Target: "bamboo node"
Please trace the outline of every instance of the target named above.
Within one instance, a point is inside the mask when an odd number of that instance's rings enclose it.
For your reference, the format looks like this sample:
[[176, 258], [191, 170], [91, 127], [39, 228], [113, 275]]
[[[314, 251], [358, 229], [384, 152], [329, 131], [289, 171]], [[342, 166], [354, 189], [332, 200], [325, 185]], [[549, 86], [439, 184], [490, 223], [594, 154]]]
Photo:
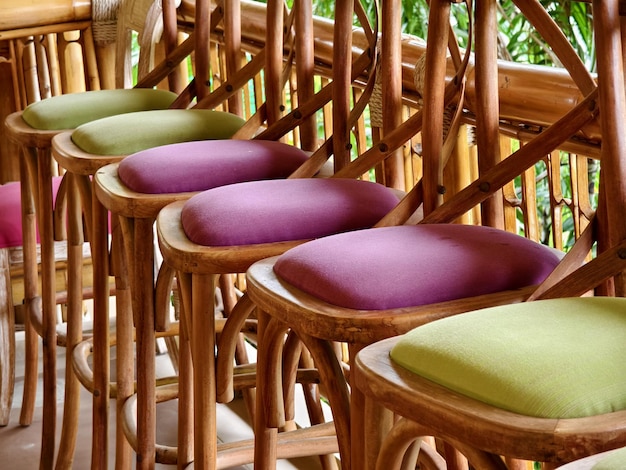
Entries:
[[488, 182], [481, 182], [478, 187], [480, 191], [486, 193], [490, 191], [490, 183]]

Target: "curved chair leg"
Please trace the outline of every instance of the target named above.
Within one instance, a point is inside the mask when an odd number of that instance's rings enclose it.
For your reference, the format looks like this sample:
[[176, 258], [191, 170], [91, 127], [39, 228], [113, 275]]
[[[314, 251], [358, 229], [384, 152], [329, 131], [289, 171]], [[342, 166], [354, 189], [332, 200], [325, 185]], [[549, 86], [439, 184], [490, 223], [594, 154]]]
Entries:
[[234, 396], [234, 378], [233, 374], [232, 359], [236, 353], [238, 342], [234, 340], [243, 327], [246, 321], [252, 313], [255, 307], [247, 294], [244, 294], [231, 311], [222, 331], [218, 342], [216, 368], [217, 380], [217, 400], [221, 403], [227, 403], [233, 400]]
[[28, 309], [31, 302], [25, 301], [25, 313], [24, 318], [25, 324], [24, 347], [24, 384], [22, 402], [19, 421], [21, 426], [29, 426], [33, 420], [37, 388], [38, 372], [39, 338], [30, 321], [30, 316]]
[[82, 341], [82, 300], [83, 282], [82, 278], [83, 264], [83, 249], [84, 239], [82, 231], [82, 214], [78, 194], [71, 188], [68, 194], [68, 221], [68, 306], [67, 328], [65, 394], [61, 433], [56, 468], [63, 469], [72, 467], [77, 439], [80, 402], [80, 383], [74, 371], [72, 353], [74, 347]]
[[[116, 384], [117, 388], [116, 405], [116, 429], [123, 429], [124, 423], [123, 407], [127, 399], [133, 395], [134, 389], [133, 334], [132, 301], [128, 271], [128, 264], [125, 260], [125, 254], [122, 242], [122, 225], [115, 217], [112, 222], [112, 270], [115, 277], [116, 294], [115, 298], [116, 306], [116, 326], [115, 330], [116, 352]], [[133, 450], [123, 432], [116, 432], [115, 457], [115, 469], [122, 470], [132, 467]]]
[[[285, 415], [286, 425], [283, 431], [292, 431], [297, 429], [295, 418], [295, 393], [299, 366], [305, 369], [314, 369], [315, 366], [311, 356], [295, 333], [292, 330], [288, 335], [284, 345], [283, 386], [283, 392], [285, 407]], [[318, 384], [314, 383], [302, 383], [302, 390], [311, 426], [321, 424], [325, 422], [321, 402], [320, 388]], [[338, 464], [333, 454], [319, 455], [321, 465], [323, 469], [336, 469]]]
[[56, 356], [57, 352], [55, 268], [54, 259], [53, 216], [50, 210], [42, 209], [53, 207], [52, 192], [52, 178], [51, 157], [48, 149], [37, 149], [33, 167], [37, 169], [38, 196], [40, 210], [36, 211], [40, 236], [41, 258], [41, 284], [43, 347], [43, 413], [42, 440], [40, 464], [42, 469], [50, 469], [54, 466], [57, 414], [57, 371]]
[[351, 421], [350, 416], [350, 394], [347, 383], [344, 378], [342, 367], [339, 363], [333, 343], [306, 335], [299, 335], [302, 341], [310, 352], [317, 367], [322, 383], [332, 411], [341, 456], [342, 468], [352, 468], [350, 434]]
[[254, 457], [255, 467], [261, 470], [276, 468], [276, 449], [278, 434], [278, 428], [284, 424], [284, 412], [280, 366], [283, 346], [283, 339], [287, 330], [287, 326], [259, 310], [258, 314], [259, 328], [259, 347], [257, 361], [257, 406], [254, 430], [255, 436]]
[[0, 250], [0, 426], [6, 426], [9, 422], [14, 390], [15, 366], [15, 336], [14, 313], [10, 274], [9, 254], [7, 248]]
[[36, 176], [32, 174], [33, 168], [26, 160], [28, 154], [24, 154], [24, 157], [20, 159], [20, 180], [22, 223], [23, 260], [24, 274], [24, 312], [25, 334], [24, 347], [25, 351], [24, 368], [24, 384], [22, 402], [19, 422], [21, 426], [27, 426], [32, 423], [34, 414], [38, 376], [39, 338], [31, 323], [32, 312], [41, 310], [41, 299], [38, 295], [38, 283], [37, 262], [35, 249], [37, 242], [36, 231], [34, 191], [31, 183]]

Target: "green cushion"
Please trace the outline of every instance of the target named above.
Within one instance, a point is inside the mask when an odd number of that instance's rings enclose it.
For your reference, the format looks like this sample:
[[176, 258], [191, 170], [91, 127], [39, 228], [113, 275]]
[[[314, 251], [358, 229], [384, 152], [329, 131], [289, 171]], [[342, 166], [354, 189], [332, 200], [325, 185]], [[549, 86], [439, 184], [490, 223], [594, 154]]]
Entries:
[[593, 466], [591, 470], [623, 470], [626, 466], [626, 448], [622, 448], [614, 452], [612, 452], [607, 456], [603, 458]]
[[170, 109], [133, 113], [129, 113], [110, 117], [91, 122], [78, 127], [72, 134], [72, 139], [75, 144], [84, 151], [97, 155], [128, 155], [146, 149], [169, 144], [192, 141], [230, 138], [245, 122], [242, 118], [230, 113], [207, 110], [191, 110]]
[[85, 123], [98, 119], [114, 115], [131, 112], [168, 108], [176, 98], [176, 94], [169, 91], [152, 89], [118, 89], [114, 90], [103, 90], [69, 94], [57, 96], [36, 102], [28, 106], [23, 112], [22, 116], [24, 121], [33, 128], [43, 130], [52, 130], [73, 129]]
[[391, 356], [394, 361], [411, 371], [457, 392], [503, 409], [529, 416], [548, 418], [570, 418], [590, 416], [626, 409], [626, 298], [569, 298], [540, 301], [490, 308], [454, 316], [419, 327], [405, 335], [392, 350]]

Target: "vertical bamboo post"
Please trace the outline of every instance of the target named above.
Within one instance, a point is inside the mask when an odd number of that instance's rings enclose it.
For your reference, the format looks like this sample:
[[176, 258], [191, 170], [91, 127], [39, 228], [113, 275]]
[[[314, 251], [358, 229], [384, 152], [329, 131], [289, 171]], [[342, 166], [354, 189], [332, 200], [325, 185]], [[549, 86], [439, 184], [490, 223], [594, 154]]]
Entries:
[[[397, 128], [402, 122], [402, 70], [401, 27], [401, 16], [402, 10], [396, 2], [384, 1], [382, 5], [382, 40], [381, 53], [382, 95], [383, 135]], [[402, 190], [405, 190], [404, 177], [404, 162], [403, 148], [401, 147], [389, 154], [384, 163], [384, 177], [386, 186]]]
[[[605, 200], [609, 242], [612, 245], [626, 239], [626, 220], [623, 216], [626, 211], [626, 135], [624, 131], [624, 122], [626, 118], [626, 94], [624, 88], [624, 71], [622, 50], [620, 17], [618, 13], [619, 7], [617, 0], [607, 0], [603, 1], [593, 0], [593, 18], [595, 27], [598, 64], [598, 81], [600, 108], [602, 113], [601, 126], [603, 138], [602, 151], [602, 172], [610, 177], [604, 179]], [[626, 279], [622, 273], [615, 281], [616, 295], [624, 296], [626, 292]]]
[[446, 69], [446, 56], [448, 41], [450, 3], [446, 0], [431, 1], [430, 7], [428, 35], [428, 47], [426, 51], [424, 86], [424, 124], [422, 132], [423, 158], [423, 168], [424, 216], [428, 215], [442, 202], [443, 188], [443, 174], [442, 155], [444, 96]]
[[351, 154], [350, 149], [350, 131], [348, 124], [350, 112], [351, 89], [352, 53], [352, 24], [354, 0], [338, 0], [335, 5], [334, 37], [333, 42], [333, 78], [332, 99], [334, 168], [336, 172], [349, 163]]
[[[481, 174], [493, 167], [500, 161], [498, 80], [497, 59], [497, 5], [494, 0], [476, 1], [475, 11], [476, 21], [476, 80], [477, 122], [476, 126], [477, 136], [479, 174]], [[498, 228], [504, 229], [504, 218], [502, 196], [501, 189], [485, 200], [482, 205], [482, 224]]]

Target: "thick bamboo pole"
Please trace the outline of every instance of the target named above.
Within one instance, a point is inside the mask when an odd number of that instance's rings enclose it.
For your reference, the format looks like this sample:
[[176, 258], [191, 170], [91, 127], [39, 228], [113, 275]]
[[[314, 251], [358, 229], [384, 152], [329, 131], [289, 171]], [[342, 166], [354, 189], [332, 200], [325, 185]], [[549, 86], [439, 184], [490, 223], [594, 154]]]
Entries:
[[24, 28], [71, 22], [85, 20], [89, 20], [91, 13], [91, 2], [88, 0], [33, 0], [26, 2], [22, 0], [3, 0], [0, 4], [0, 31], [11, 30], [19, 28]]

